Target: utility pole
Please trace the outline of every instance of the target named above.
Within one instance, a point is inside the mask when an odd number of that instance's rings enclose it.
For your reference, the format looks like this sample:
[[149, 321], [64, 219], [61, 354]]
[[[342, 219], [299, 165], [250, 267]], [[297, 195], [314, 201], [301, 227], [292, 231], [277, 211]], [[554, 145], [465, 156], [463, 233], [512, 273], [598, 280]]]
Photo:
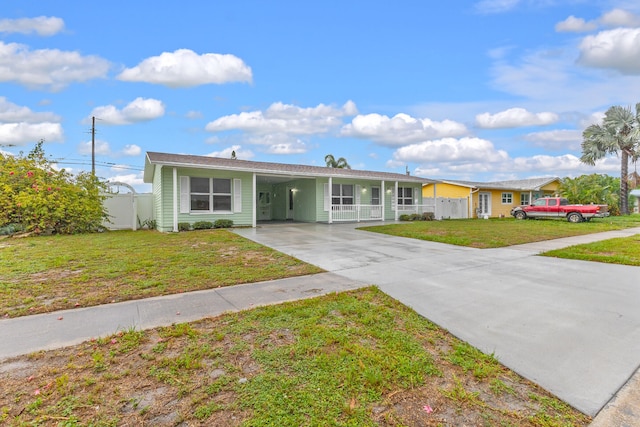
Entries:
[[91, 130], [92, 140], [92, 175], [95, 176], [95, 116], [92, 116], [92, 126]]

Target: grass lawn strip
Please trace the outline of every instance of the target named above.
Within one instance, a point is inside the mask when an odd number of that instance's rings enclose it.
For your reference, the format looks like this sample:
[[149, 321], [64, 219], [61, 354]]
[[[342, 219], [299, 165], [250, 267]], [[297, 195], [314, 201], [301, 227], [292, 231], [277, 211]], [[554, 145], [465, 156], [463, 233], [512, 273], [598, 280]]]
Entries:
[[311, 274], [323, 271], [318, 268], [239, 236], [227, 230], [213, 230], [181, 233], [161, 233], [150, 231], [124, 231], [66, 236], [0, 239], [0, 316], [12, 317], [156, 296]]
[[364, 227], [360, 229], [391, 235], [477, 248], [495, 248], [567, 237], [621, 229], [640, 226], [640, 215], [612, 217], [604, 219], [595, 219], [589, 222], [574, 224], [561, 220], [544, 219], [536, 220], [517, 220], [510, 218], [482, 220], [475, 219], [461, 220], [420, 221]]
[[462, 342], [378, 290], [371, 288], [229, 314], [192, 323], [146, 331], [126, 330], [109, 337], [56, 351], [41, 352], [0, 363], [0, 381], [4, 390], [0, 397], [0, 422], [10, 426], [29, 425], [149, 425], [302, 426], [444, 426], [473, 425], [532, 426], [587, 426], [590, 419], [499, 364], [495, 359]]
[[635, 266], [640, 266], [640, 234], [634, 236], [623, 238], [617, 238], [586, 244], [572, 246], [556, 250], [545, 252], [541, 255], [560, 258], [581, 260]]

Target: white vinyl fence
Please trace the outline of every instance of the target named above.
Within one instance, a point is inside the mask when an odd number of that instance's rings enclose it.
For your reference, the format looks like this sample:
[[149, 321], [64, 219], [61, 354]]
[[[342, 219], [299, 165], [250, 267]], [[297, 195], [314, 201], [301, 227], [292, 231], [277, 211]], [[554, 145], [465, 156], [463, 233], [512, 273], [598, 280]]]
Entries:
[[109, 221], [102, 223], [106, 228], [112, 230], [122, 230], [126, 229], [137, 230], [145, 221], [154, 219], [153, 202], [153, 195], [150, 193], [137, 194], [130, 186], [120, 183], [112, 183], [111, 188], [118, 186], [118, 185], [127, 187], [130, 191], [126, 193], [107, 193], [104, 206], [109, 216]]
[[[435, 207], [436, 219], [464, 219], [469, 218], [468, 201], [466, 198], [446, 198], [440, 197], [435, 199]], [[434, 198], [425, 198], [424, 202], [428, 204], [434, 205]]]

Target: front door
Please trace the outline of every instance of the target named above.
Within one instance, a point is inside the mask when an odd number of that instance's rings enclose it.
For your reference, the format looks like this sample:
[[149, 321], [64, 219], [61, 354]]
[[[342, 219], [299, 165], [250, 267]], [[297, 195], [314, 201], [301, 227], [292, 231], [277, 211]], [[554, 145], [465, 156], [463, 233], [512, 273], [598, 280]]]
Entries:
[[292, 188], [288, 187], [287, 190], [287, 214], [286, 218], [289, 220], [293, 220], [294, 216], [294, 198], [295, 192]]
[[270, 192], [266, 191], [258, 191], [258, 199], [257, 204], [258, 208], [257, 215], [257, 220], [271, 220], [271, 209]]
[[478, 217], [480, 218], [485, 216], [491, 216], [491, 193], [479, 193], [478, 210]]

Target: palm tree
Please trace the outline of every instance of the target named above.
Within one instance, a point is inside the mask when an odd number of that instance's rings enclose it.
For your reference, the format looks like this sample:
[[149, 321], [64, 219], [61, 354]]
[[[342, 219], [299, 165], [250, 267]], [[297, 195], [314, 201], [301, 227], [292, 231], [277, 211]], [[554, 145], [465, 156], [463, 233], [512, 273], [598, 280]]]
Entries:
[[613, 106], [606, 111], [602, 125], [591, 125], [583, 132], [582, 153], [580, 162], [594, 166], [597, 160], [601, 159], [610, 154], [619, 154], [621, 159], [620, 200], [620, 214], [629, 215], [628, 200], [628, 165], [629, 159], [635, 162], [640, 158], [640, 103], [637, 103], [635, 115], [631, 109], [618, 106]]
[[332, 168], [338, 168], [351, 169], [351, 166], [350, 166], [345, 158], [341, 157], [336, 160], [334, 156], [331, 154], [329, 154], [325, 156], [325, 158], [326, 166]]

